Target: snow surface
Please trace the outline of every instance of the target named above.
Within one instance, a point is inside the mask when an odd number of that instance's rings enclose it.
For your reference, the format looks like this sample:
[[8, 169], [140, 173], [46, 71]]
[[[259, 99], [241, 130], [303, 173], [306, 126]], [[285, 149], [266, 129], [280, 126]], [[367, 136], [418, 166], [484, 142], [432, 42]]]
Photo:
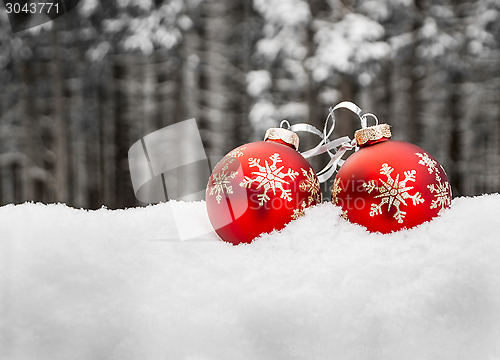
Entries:
[[197, 241], [179, 241], [172, 211], [176, 212], [180, 227], [208, 229], [204, 202], [175, 202], [142, 208], [113, 211], [103, 209], [96, 211], [77, 210], [61, 205], [26, 204], [0, 207], [0, 359], [191, 359], [500, 359], [500, 217], [500, 194], [471, 198], [457, 198], [442, 217], [414, 229], [389, 235], [372, 234], [339, 218], [340, 211], [328, 202], [308, 210], [305, 216], [292, 223], [279, 233], [265, 235], [250, 245], [234, 246], [219, 241], [212, 233]]

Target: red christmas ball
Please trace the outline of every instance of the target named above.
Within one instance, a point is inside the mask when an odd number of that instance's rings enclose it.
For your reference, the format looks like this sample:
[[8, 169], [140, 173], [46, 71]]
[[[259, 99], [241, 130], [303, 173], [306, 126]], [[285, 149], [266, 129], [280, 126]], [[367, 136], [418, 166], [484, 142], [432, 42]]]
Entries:
[[406, 142], [390, 140], [391, 134], [388, 124], [381, 124], [356, 131], [356, 139], [360, 149], [350, 156], [340, 168], [335, 178], [332, 190], [332, 202], [342, 208], [344, 218], [352, 222], [364, 226], [371, 232], [388, 233], [406, 228], [411, 228], [430, 220], [435, 217], [444, 209], [449, 207], [451, 203], [451, 188], [444, 170], [433, 157], [419, 147]]
[[243, 145], [230, 152], [215, 166], [208, 183], [206, 193], [206, 204], [209, 219], [214, 229], [221, 239], [234, 244], [249, 243], [260, 234], [282, 229], [287, 223], [303, 214], [305, 208], [321, 202], [321, 195], [319, 182], [314, 171], [308, 162], [292, 147], [299, 138], [293, 133], [297, 139], [291, 141], [289, 135], [290, 131], [282, 129], [271, 129], [278, 133], [287, 135], [283, 138], [266, 135], [268, 141], [255, 142]]

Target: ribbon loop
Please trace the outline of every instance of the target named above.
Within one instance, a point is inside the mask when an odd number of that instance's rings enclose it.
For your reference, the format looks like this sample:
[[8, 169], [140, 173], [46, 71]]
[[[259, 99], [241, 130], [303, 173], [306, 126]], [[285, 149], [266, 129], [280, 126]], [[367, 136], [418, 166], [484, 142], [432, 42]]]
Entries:
[[[332, 177], [335, 172], [343, 163], [342, 156], [348, 151], [353, 149], [357, 150], [356, 140], [352, 140], [347, 136], [333, 140], [329, 139], [334, 130], [336, 121], [334, 114], [335, 111], [342, 108], [347, 109], [357, 115], [360, 120], [362, 129], [367, 127], [367, 118], [372, 117], [378, 125], [378, 120], [376, 116], [370, 113], [365, 113], [354, 103], [348, 101], [344, 101], [329, 109], [329, 113], [325, 121], [323, 132], [312, 125], [306, 123], [302, 123], [291, 125], [285, 120], [282, 121], [280, 126], [282, 127], [284, 123], [288, 125], [288, 129], [295, 132], [305, 132], [313, 134], [321, 138], [320, 142], [313, 148], [301, 153], [304, 158], [310, 158], [327, 152], [331, 159], [326, 166], [317, 173], [318, 178], [321, 183], [325, 182]], [[328, 125], [331, 119], [331, 126]]]
[[343, 101], [335, 106], [332, 111], [334, 111], [341, 108], [350, 110], [352, 112], [358, 116], [360, 120], [362, 128], [368, 127], [366, 125], [366, 120], [365, 115], [361, 109], [355, 104], [349, 101]]

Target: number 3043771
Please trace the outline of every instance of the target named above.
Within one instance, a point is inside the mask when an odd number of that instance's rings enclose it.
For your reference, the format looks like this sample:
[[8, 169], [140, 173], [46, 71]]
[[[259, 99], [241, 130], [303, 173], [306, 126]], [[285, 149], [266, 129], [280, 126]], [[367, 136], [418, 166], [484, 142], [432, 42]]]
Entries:
[[27, 14], [44, 13], [50, 13], [51, 11], [55, 11], [55, 13], [59, 13], [59, 4], [52, 2], [40, 2], [26, 3], [22, 4], [14, 2], [5, 3], [7, 13], [11, 14], [12, 13], [16, 14], [23, 13]]

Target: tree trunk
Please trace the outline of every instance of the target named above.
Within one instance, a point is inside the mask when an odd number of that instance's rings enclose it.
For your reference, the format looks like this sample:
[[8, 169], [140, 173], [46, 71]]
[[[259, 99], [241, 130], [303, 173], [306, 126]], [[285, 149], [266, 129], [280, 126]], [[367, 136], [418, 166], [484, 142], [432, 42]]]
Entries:
[[55, 188], [56, 201], [61, 202], [68, 202], [68, 148], [66, 120], [64, 116], [63, 71], [60, 56], [60, 50], [56, 23], [54, 21], [52, 35], [52, 42], [54, 54], [52, 65], [53, 93], [54, 98], [55, 140], [55, 163], [54, 165], [56, 190]]
[[[116, 207], [115, 173], [116, 165], [115, 161], [114, 128], [115, 120], [113, 105], [110, 94], [110, 89], [104, 84], [99, 84], [97, 91], [99, 100], [98, 121], [99, 147], [100, 151], [99, 156], [100, 172], [101, 176], [100, 189], [100, 196], [102, 204], [111, 207]], [[108, 73], [103, 71], [102, 76], [110, 82], [112, 82]]]
[[112, 207], [121, 208], [137, 204], [130, 179], [128, 164], [128, 150], [131, 145], [129, 115], [130, 110], [128, 100], [124, 88], [131, 85], [127, 83], [127, 69], [126, 65], [117, 61], [113, 66], [114, 111], [114, 130], [114, 148], [115, 174], [114, 183], [116, 199]]
[[407, 133], [407, 137], [409, 141], [415, 144], [419, 144], [422, 134], [421, 127], [422, 125], [420, 117], [421, 113], [420, 94], [420, 83], [421, 77], [419, 73], [419, 67], [421, 66], [417, 54], [417, 49], [420, 43], [420, 29], [422, 25], [421, 17], [422, 7], [422, 0], [415, 0], [416, 14], [416, 18], [413, 24], [412, 31], [413, 36], [412, 43], [412, 50], [408, 65], [408, 76], [410, 83], [408, 96], [408, 112]]
[[35, 115], [32, 88], [33, 90], [33, 65], [23, 61], [21, 66], [22, 76], [22, 80], [24, 84], [22, 93], [21, 120], [24, 138], [22, 151], [23, 155], [21, 163], [23, 176], [18, 180], [22, 181], [22, 198], [26, 201], [34, 201], [34, 187], [33, 172], [35, 165], [34, 163], [37, 156], [37, 151], [35, 141], [35, 133], [33, 118]]
[[463, 158], [462, 150], [463, 146], [462, 141], [462, 133], [460, 129], [460, 124], [463, 114], [460, 108], [461, 98], [461, 93], [462, 75], [458, 72], [454, 72], [451, 76], [451, 84], [450, 88], [451, 93], [449, 99], [449, 107], [451, 122], [450, 147], [449, 152], [452, 163], [449, 180], [452, 187], [454, 196], [461, 196], [464, 192], [462, 179], [463, 175], [461, 170], [462, 164], [462, 156]]
[[210, 127], [210, 147], [215, 155], [223, 155], [229, 150], [232, 145], [232, 138], [234, 121], [228, 115], [229, 102], [228, 95], [228, 90], [226, 86], [228, 73], [231, 71], [229, 62], [227, 56], [227, 47], [225, 40], [231, 30], [230, 25], [227, 20], [227, 12], [230, 5], [230, 0], [208, 0], [204, 2], [204, 8], [206, 17], [204, 30], [205, 34], [205, 50], [202, 65], [206, 87], [203, 92], [204, 102], [205, 106], [204, 115], [207, 119]]
[[[337, 110], [335, 114], [336, 121], [335, 130], [335, 137], [346, 136], [353, 138], [355, 131], [361, 127], [359, 119], [349, 111], [343, 110]], [[353, 79], [348, 76], [343, 76], [339, 89], [341, 94], [342, 101], [350, 101], [356, 103], [357, 87]]]

